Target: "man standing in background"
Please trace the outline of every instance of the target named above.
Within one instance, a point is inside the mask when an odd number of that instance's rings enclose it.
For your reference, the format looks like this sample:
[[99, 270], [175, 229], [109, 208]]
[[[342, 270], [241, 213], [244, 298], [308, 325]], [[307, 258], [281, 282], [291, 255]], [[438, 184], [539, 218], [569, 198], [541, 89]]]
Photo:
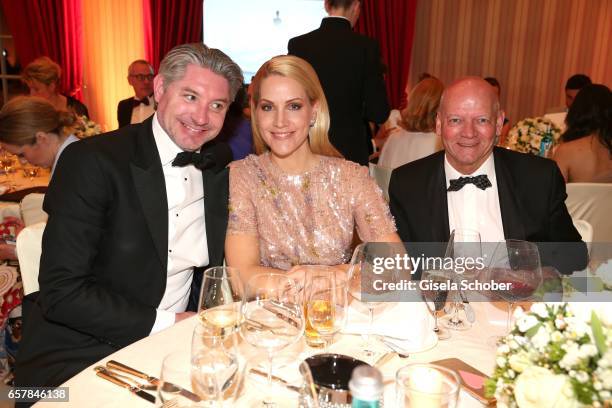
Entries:
[[345, 158], [364, 165], [368, 164], [368, 157], [372, 149], [369, 121], [380, 124], [385, 122], [390, 112], [384, 81], [382, 61], [377, 41], [353, 32], [352, 28], [360, 16], [360, 0], [325, 0], [325, 8], [330, 16], [323, 19], [320, 28], [308, 33], [291, 39], [288, 44], [288, 53], [303, 58], [313, 66], [323, 87], [330, 111], [330, 140]]
[[127, 78], [129, 83], [134, 89], [134, 97], [125, 99], [119, 102], [117, 110], [117, 118], [120, 127], [136, 123], [140, 123], [151, 116], [155, 111], [155, 106], [153, 94], [153, 85], [154, 71], [152, 66], [146, 60], [136, 60], [130, 64]]

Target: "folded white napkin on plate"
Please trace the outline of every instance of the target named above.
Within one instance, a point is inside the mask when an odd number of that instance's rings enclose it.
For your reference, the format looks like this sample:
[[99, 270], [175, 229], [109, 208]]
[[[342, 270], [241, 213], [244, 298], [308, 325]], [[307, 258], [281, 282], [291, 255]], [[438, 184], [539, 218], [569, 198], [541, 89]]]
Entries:
[[[379, 304], [374, 310], [374, 321], [371, 329], [373, 334], [385, 336], [385, 340], [395, 345], [407, 353], [423, 351], [432, 347], [437, 343], [437, 336], [434, 332], [434, 321], [425, 304], [420, 302], [399, 302], [397, 303], [387, 303]], [[365, 305], [357, 301], [352, 301], [349, 308], [347, 327], [342, 331], [346, 334], [361, 334], [368, 333], [369, 327], [369, 312]]]

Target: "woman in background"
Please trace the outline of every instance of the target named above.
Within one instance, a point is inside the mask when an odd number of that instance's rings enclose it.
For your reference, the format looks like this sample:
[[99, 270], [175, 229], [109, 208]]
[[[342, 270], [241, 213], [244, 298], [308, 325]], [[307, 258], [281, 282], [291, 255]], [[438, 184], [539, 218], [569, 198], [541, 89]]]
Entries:
[[326, 99], [314, 70], [306, 61], [294, 56], [279, 56], [268, 61], [259, 70], [252, 83], [251, 111], [255, 149], [257, 153], [230, 165], [230, 209], [226, 242], [226, 258], [228, 265], [238, 267], [246, 281], [251, 274], [276, 270], [289, 271], [291, 276], [300, 279], [300, 265], [344, 265], [350, 260], [355, 225], [362, 241], [400, 242], [389, 209], [373, 179], [369, 178], [367, 168], [341, 158], [328, 139], [329, 115]]
[[562, 142], [556, 150], [553, 157], [560, 169], [566, 182], [612, 182], [612, 93], [605, 85], [594, 84], [586, 86], [580, 90], [569, 110], [566, 118], [567, 130], [561, 137]]
[[88, 109], [85, 105], [73, 97], [60, 94], [61, 69], [59, 65], [47, 57], [41, 57], [36, 59], [25, 67], [22, 74], [22, 79], [27, 85], [30, 90], [30, 96], [38, 96], [48, 100], [57, 110], [64, 111], [73, 111], [76, 115], [89, 117]]
[[399, 127], [392, 130], [383, 148], [378, 162], [380, 166], [393, 169], [409, 162], [422, 158], [442, 149], [442, 142], [435, 132], [435, 120], [444, 86], [440, 80], [434, 77], [428, 77], [419, 82], [408, 95], [406, 108], [401, 111], [401, 116], [397, 123]]
[[73, 127], [77, 122], [73, 113], [65, 110], [58, 110], [47, 100], [37, 97], [22, 97], [14, 98], [4, 105], [0, 111], [0, 145], [9, 152], [23, 158], [33, 165], [46, 168], [51, 168], [53, 173], [59, 156], [66, 146], [78, 140], [72, 133]]

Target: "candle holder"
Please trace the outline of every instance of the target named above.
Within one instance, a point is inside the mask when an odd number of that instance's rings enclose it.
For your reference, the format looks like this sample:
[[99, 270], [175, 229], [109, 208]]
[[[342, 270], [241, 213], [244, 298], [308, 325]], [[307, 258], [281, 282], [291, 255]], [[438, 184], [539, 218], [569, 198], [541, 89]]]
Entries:
[[457, 404], [460, 387], [460, 379], [455, 371], [439, 366], [431, 364], [415, 363], [406, 366], [397, 371], [396, 376], [396, 407], [427, 408], [455, 408]]

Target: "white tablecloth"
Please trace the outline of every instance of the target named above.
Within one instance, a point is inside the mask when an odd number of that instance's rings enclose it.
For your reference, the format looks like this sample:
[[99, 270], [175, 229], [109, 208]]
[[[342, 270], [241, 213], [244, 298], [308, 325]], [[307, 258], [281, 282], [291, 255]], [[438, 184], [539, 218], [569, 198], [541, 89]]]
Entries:
[[[70, 403], [39, 403], [35, 406], [56, 408], [60, 406], [81, 407], [135, 407], [152, 408], [152, 404], [107, 381], [96, 376], [93, 367], [97, 365], [103, 365], [108, 360], [113, 359], [151, 375], [159, 376], [163, 357], [170, 352], [181, 349], [189, 351], [194, 326], [197, 322], [195, 318], [190, 318], [175, 325], [168, 329], [141, 340], [113, 354], [107, 358], [93, 365], [66, 382], [63, 386], [69, 387]], [[493, 372], [495, 357], [495, 348], [486, 342], [491, 335], [501, 334], [504, 329], [502, 324], [505, 314], [503, 310], [499, 310], [488, 304], [473, 304], [477, 315], [477, 322], [470, 330], [462, 332], [453, 331], [451, 339], [440, 341], [436, 347], [425, 352], [412, 354], [406, 359], [395, 357], [380, 368], [385, 378], [385, 407], [393, 407], [394, 386], [390, 380], [401, 366], [414, 362], [428, 362], [453, 357], [461, 359], [488, 375]], [[362, 340], [359, 336], [348, 336], [341, 336], [329, 351], [357, 356]], [[463, 408], [482, 407], [478, 400], [461, 391], [459, 406]], [[316, 350], [308, 348], [303, 341], [297, 347], [307, 354], [317, 354]], [[249, 406], [236, 403], [235, 406]], [[408, 319], [404, 324], [410, 324]]]

